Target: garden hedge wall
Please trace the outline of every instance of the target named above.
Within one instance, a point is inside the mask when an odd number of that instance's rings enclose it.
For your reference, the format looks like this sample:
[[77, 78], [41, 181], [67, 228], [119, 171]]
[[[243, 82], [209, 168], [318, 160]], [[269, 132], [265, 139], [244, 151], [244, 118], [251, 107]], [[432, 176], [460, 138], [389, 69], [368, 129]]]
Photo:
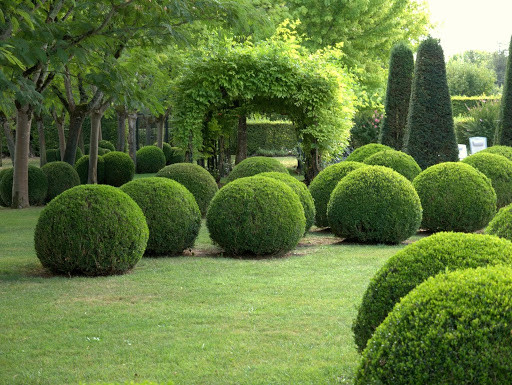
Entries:
[[468, 109], [475, 107], [481, 102], [493, 101], [494, 102], [501, 102], [501, 96], [499, 95], [487, 96], [474, 96], [470, 97], [464, 96], [451, 96], [452, 106], [452, 113], [454, 117], [468, 113]]

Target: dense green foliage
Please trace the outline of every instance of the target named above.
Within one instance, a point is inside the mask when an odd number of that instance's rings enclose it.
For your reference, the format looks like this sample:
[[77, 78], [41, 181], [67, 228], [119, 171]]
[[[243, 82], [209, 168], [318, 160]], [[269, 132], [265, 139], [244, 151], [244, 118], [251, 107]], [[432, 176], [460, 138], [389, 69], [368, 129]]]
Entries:
[[298, 145], [297, 131], [295, 127], [291, 122], [285, 121], [256, 121], [254, 122], [248, 121], [247, 126], [247, 152], [249, 156], [257, 154], [260, 150], [269, 151], [276, 151], [281, 150], [291, 151], [295, 150]]
[[137, 173], [156, 173], [166, 165], [166, 157], [162, 149], [156, 146], [144, 146], [136, 152], [137, 166]]
[[497, 91], [496, 82], [496, 75], [493, 70], [476, 64], [450, 60], [447, 64], [446, 69], [448, 86], [451, 95], [473, 96], [486, 95], [492, 95]]
[[118, 187], [132, 180], [135, 173], [135, 166], [132, 160], [128, 154], [116, 151], [112, 151], [102, 156], [104, 163], [105, 174], [104, 175], [104, 183], [113, 186]]
[[378, 384], [415, 385], [440, 384], [506, 384], [512, 382], [512, 335], [509, 328], [512, 323], [512, 269], [499, 266], [462, 270], [438, 275], [428, 280], [404, 297], [377, 329], [363, 354], [354, 384], [359, 385]]
[[392, 150], [386, 150], [375, 153], [364, 160], [364, 163], [370, 165], [379, 165], [388, 167], [404, 176], [411, 181], [421, 172], [421, 169], [412, 156], [400, 151]]
[[[61, 157], [60, 150], [58, 149], [48, 149], [46, 152], [47, 163], [58, 161], [61, 161]], [[83, 153], [79, 146], [78, 148], [77, 146], [76, 155], [76, 160], [80, 159], [83, 155]]]
[[498, 129], [495, 134], [494, 143], [498, 145], [503, 145], [512, 146], [512, 53], [512, 36], [511, 38], [509, 48], [509, 53], [505, 78], [505, 82], [503, 87], [501, 103], [501, 109]]
[[456, 96], [451, 97], [453, 116], [463, 115], [468, 113], [469, 110], [480, 105], [488, 103], [500, 103], [500, 96], [483, 96], [472, 97]]
[[[171, 163], [173, 154], [173, 150], [171, 145], [169, 143], [163, 142], [162, 145], [162, 150], [164, 153], [166, 161], [166, 165], [172, 164]], [[174, 163], [178, 163], [180, 162], [176, 162]], [[184, 160], [180, 161], [183, 162], [183, 161]]]
[[384, 114], [375, 109], [364, 109], [357, 111], [354, 117], [352, 127], [350, 131], [350, 147], [356, 149], [371, 143], [376, 143], [378, 142], [382, 124], [383, 116]]
[[345, 160], [346, 161], [359, 162], [363, 162], [367, 158], [372, 155], [378, 152], [386, 150], [392, 150], [392, 148], [388, 146], [381, 144], [375, 143], [371, 143], [358, 148], [351, 153]]
[[169, 164], [179, 163], [183, 163], [185, 160], [185, 151], [182, 149], [178, 147], [171, 147], [171, 151], [169, 152], [169, 156], [168, 158], [166, 154], [166, 164], [171, 165]]
[[98, 147], [101, 148], [106, 149], [112, 151], [116, 151], [116, 149], [112, 142], [108, 141], [110, 140], [100, 140], [98, 143]]
[[512, 204], [501, 208], [491, 221], [489, 223], [485, 230], [486, 234], [495, 235], [505, 239], [512, 240]]
[[205, 215], [211, 200], [218, 190], [218, 186], [213, 177], [207, 170], [198, 165], [189, 163], [175, 163], [161, 169], [156, 175], [158, 177], [164, 177], [172, 179], [180, 183], [184, 186], [191, 192], [195, 199], [203, 216]]
[[412, 51], [406, 44], [402, 43], [394, 46], [391, 53], [385, 103], [385, 115], [380, 135], [380, 143], [387, 145], [397, 150], [401, 150], [403, 147], [405, 129], [411, 92], [412, 78], [414, 70], [414, 60]]
[[376, 329], [401, 299], [418, 285], [427, 279], [445, 271], [480, 267], [489, 265], [504, 264], [512, 265], [512, 242], [490, 235], [441, 232], [420, 240], [401, 250], [387, 261], [385, 265], [375, 274], [367, 288], [353, 326], [355, 342], [361, 352]]
[[73, 275], [77, 274], [90, 276], [120, 274], [132, 268], [142, 258], [148, 239], [148, 228], [142, 211], [130, 197], [118, 189], [103, 185], [81, 185], [66, 191], [51, 201], [41, 213], [36, 227], [34, 236], [36, 253], [43, 266], [58, 274]]
[[480, 152], [485, 153], [489, 153], [501, 155], [512, 161], [512, 147], [508, 146], [500, 145], [496, 145], [489, 147], [486, 149], [480, 151]]
[[413, 182], [415, 188], [422, 202], [423, 214], [422, 228], [432, 231], [454, 231], [471, 232], [481, 229], [487, 225], [496, 212], [497, 197], [490, 180], [482, 173], [471, 166], [461, 162], [445, 162], [428, 168], [418, 175]]
[[253, 176], [236, 180], [226, 185], [216, 194], [211, 203], [206, 216], [206, 223], [212, 240], [219, 245], [229, 254], [241, 256], [246, 254], [263, 255], [284, 253], [295, 247], [304, 233], [305, 227], [305, 216], [300, 200], [296, 193], [284, 183], [278, 180], [266, 177]]
[[75, 168], [68, 163], [60, 161], [48, 163], [41, 168], [41, 169], [46, 175], [48, 182], [48, 187], [46, 201], [48, 202], [64, 191], [80, 184], [80, 178]]
[[[28, 171], [28, 177], [29, 199], [30, 205], [42, 205], [45, 201], [48, 189], [48, 180], [45, 173], [38, 167], [29, 164]], [[14, 169], [12, 168], [7, 170], [0, 181], [0, 195], [2, 200], [9, 206], [12, 201], [12, 193]]]
[[[7, 173], [9, 169], [7, 168], [0, 170], [0, 186], [2, 185], [1, 183], [3, 176]], [[8, 207], [10, 202], [5, 202], [2, 197], [1, 192], [0, 194], [0, 206], [6, 207], [7, 205]]]
[[230, 173], [227, 178], [228, 182], [234, 181], [235, 179], [252, 176], [264, 172], [280, 172], [288, 174], [287, 170], [276, 158], [258, 156], [256, 157], [252, 157], [245, 159], [234, 167]]
[[492, 146], [494, 143], [494, 139], [495, 133], [498, 128], [499, 122], [500, 105], [499, 101], [492, 101], [478, 102], [472, 107], [467, 110], [465, 115], [454, 119], [456, 136], [458, 143], [463, 143], [469, 146], [469, 137], [487, 137], [487, 146]]
[[446, 78], [446, 72], [443, 51], [437, 40], [430, 38], [422, 42], [418, 50], [411, 94], [406, 130], [404, 140], [404, 151], [412, 156], [422, 169], [438, 163], [458, 160], [458, 148], [454, 130], [454, 126], [451, 108], [451, 101]]
[[181, 184], [170, 179], [153, 177], [134, 180], [122, 186], [121, 190], [127, 194], [137, 203], [144, 213], [149, 230], [149, 237], [145, 254], [154, 255], [176, 255], [181, 253], [184, 249], [192, 247], [198, 234], [201, 223], [201, 214], [198, 206], [192, 194]]
[[387, 167], [379, 166], [367, 166], [355, 170], [343, 178], [332, 192], [328, 205], [327, 212], [328, 219], [332, 232], [337, 236], [361, 242], [396, 244], [405, 240], [418, 231], [421, 222], [422, 212], [420, 200], [411, 182], [401, 175]]
[[[74, 167], [77, 172], [79, 176], [80, 182], [82, 184], [87, 184], [88, 180], [89, 159], [89, 155], [85, 155], [77, 160]], [[97, 165], [97, 182], [100, 184], [104, 183], [105, 177], [105, 164], [104, 160], [102, 156], [98, 156]]]

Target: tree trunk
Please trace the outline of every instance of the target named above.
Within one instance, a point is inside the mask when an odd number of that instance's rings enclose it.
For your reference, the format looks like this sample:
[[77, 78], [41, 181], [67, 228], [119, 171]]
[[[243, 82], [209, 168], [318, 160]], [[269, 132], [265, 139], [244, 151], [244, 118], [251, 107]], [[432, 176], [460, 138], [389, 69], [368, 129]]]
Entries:
[[64, 161], [74, 166], [76, 156], [76, 152], [81, 134], [83, 121], [84, 121], [87, 111], [87, 105], [77, 105], [74, 111], [70, 113], [70, 123], [69, 132], [64, 155], [63, 160]]
[[225, 176], [225, 160], [226, 156], [225, 149], [225, 140], [224, 136], [220, 136], [218, 142], [219, 151], [218, 160], [218, 168], [219, 172], [218, 174], [219, 180], [216, 182], [219, 182], [221, 178]]
[[162, 114], [158, 116], [156, 120], [157, 132], [157, 145], [161, 150], [163, 146], [164, 128], [166, 118], [166, 116]]
[[243, 160], [247, 158], [247, 116], [242, 114], [239, 118], [238, 126], [237, 147], [237, 153], [236, 155], [235, 164], [239, 163]]
[[12, 193], [12, 199], [11, 208], [20, 208], [18, 209], [29, 207], [28, 182], [28, 165], [30, 142], [30, 132], [32, 117], [32, 106], [27, 104], [23, 105], [16, 103], [17, 116], [16, 140], [14, 166], [14, 171]]
[[124, 152], [126, 146], [125, 142], [126, 125], [127, 113], [125, 108], [124, 107], [116, 110], [117, 112], [117, 144], [116, 148], [118, 152], [119, 151]]
[[98, 184], [97, 175], [98, 148], [99, 139], [101, 128], [101, 119], [103, 114], [100, 109], [93, 109], [90, 116], [91, 118], [91, 126], [89, 146], [89, 156], [88, 179], [88, 184]]
[[8, 149], [13, 166], [14, 166], [15, 162], [15, 141], [11, 130], [10, 127], [9, 121], [6, 116], [0, 113], [0, 120], [6, 140]]
[[164, 121], [165, 132], [164, 141], [168, 143], [169, 143], [169, 130], [168, 117], [167, 115]]
[[44, 128], [44, 124], [42, 115], [39, 114], [35, 116], [38, 133], [39, 141], [40, 167], [44, 166], [47, 162], [46, 155], [46, 144]]
[[317, 148], [313, 148], [305, 151], [306, 160], [305, 158], [305, 182], [308, 186], [314, 178], [320, 171], [320, 154]]
[[61, 159], [62, 160], [63, 160], [65, 153], [66, 146], [66, 142], [64, 128], [64, 115], [63, 113], [62, 118], [58, 117], [55, 119], [55, 123], [57, 128], [59, 140], [59, 148]]
[[134, 113], [128, 113], [128, 129], [129, 131], [128, 136], [128, 140], [129, 154], [133, 161], [136, 167], [136, 145], [137, 139], [136, 141], [137, 127], [136, 129], [137, 123], [137, 114], [136, 112]]
[[2, 134], [0, 131], [0, 167], [4, 166], [3, 165], [2, 160], [3, 162], [3, 153], [2, 149], [3, 147], [2, 138]]

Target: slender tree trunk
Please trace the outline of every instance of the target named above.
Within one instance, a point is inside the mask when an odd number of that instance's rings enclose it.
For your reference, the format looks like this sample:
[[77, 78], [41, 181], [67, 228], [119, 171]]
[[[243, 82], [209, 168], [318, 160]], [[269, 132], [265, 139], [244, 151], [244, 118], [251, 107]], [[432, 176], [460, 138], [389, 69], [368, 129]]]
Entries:
[[99, 137], [102, 114], [99, 109], [94, 109], [91, 113], [91, 126], [89, 146], [89, 157], [88, 180], [88, 184], [98, 184], [97, 176], [97, 172], [98, 150]]
[[247, 158], [247, 116], [242, 114], [239, 118], [238, 126], [237, 147], [237, 153], [236, 155], [235, 164], [239, 163], [243, 160]]
[[14, 171], [12, 193], [12, 199], [11, 208], [20, 208], [18, 209], [29, 207], [28, 182], [28, 165], [30, 142], [30, 132], [32, 117], [32, 106], [27, 104], [23, 105], [16, 103], [17, 115], [16, 142], [15, 150]]
[[136, 167], [136, 152], [137, 150], [136, 145], [137, 139], [136, 141], [137, 128], [136, 130], [137, 122], [137, 113], [135, 112], [133, 113], [128, 113], [128, 129], [129, 131], [128, 136], [128, 140], [129, 154], [133, 161]]
[[83, 123], [82, 126], [80, 130], [78, 143], [78, 147], [81, 149], [82, 153], [85, 153], [85, 145], [84, 138]]
[[87, 112], [87, 105], [77, 105], [74, 111], [70, 113], [70, 124], [68, 136], [63, 161], [64, 161], [74, 166], [76, 156], [76, 152], [81, 134], [83, 122], [86, 116]]
[[61, 157], [61, 160], [63, 160], [65, 152], [66, 146], [66, 142], [64, 128], [64, 116], [63, 114], [62, 119], [58, 116], [56, 120], [55, 118], [55, 123], [57, 128], [59, 140], [59, 149]]
[[164, 129], [164, 128], [166, 117], [165, 115], [159, 115], [156, 120], [157, 132], [157, 146], [162, 149], [163, 145]]
[[117, 144], [116, 148], [118, 152], [119, 151], [124, 152], [126, 146], [125, 142], [126, 132], [126, 125], [127, 113], [125, 107], [117, 109]]
[[153, 119], [151, 119], [148, 117], [144, 117], [143, 120], [144, 124], [143, 125], [145, 128], [145, 146], [152, 145], [152, 127]]
[[194, 146], [193, 145], [193, 135], [191, 132], [189, 135], [188, 147], [188, 151], [186, 151], [185, 157], [185, 161], [189, 163], [192, 163], [194, 158], [193, 155]]
[[313, 148], [306, 151], [305, 152], [306, 157], [305, 162], [305, 182], [308, 186], [320, 171], [320, 154], [317, 148]]
[[13, 166], [14, 166], [15, 162], [15, 141], [11, 130], [10, 127], [9, 121], [6, 116], [0, 113], [0, 122], [2, 126], [3, 130], [5, 136], [8, 149]]
[[164, 121], [165, 132], [164, 141], [167, 143], [169, 143], [169, 130], [168, 117], [167, 115]]
[[226, 156], [225, 149], [225, 140], [224, 136], [220, 136], [218, 141], [219, 153], [218, 158], [219, 156], [218, 164], [219, 174], [218, 172], [219, 178], [219, 182], [221, 178], [225, 176], [225, 160]]
[[47, 162], [46, 155], [46, 144], [44, 128], [43, 116], [40, 114], [35, 115], [37, 130], [38, 130], [39, 144], [40, 166], [40, 167], [44, 166]]
[[2, 151], [3, 147], [2, 138], [2, 134], [0, 131], [0, 167], [4, 166], [3, 165], [3, 149]]

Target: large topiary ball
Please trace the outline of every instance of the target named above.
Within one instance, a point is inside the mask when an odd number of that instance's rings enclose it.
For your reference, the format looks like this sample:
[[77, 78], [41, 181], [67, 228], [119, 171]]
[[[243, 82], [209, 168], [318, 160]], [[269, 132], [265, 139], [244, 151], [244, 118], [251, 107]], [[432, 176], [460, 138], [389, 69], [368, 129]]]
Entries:
[[318, 174], [309, 185], [309, 190], [313, 198], [316, 212], [315, 217], [315, 224], [319, 227], [325, 227], [329, 226], [327, 215], [327, 206], [332, 192], [340, 180], [354, 170], [366, 166], [362, 163], [348, 161], [344, 161], [339, 163], [334, 164], [327, 167]]
[[[28, 165], [28, 183], [29, 205], [42, 205], [44, 204], [48, 189], [48, 180], [45, 173], [40, 168], [33, 165]], [[9, 206], [12, 201], [12, 193], [14, 169], [12, 168], [7, 170], [0, 181], [0, 195], [2, 200]]]
[[485, 175], [469, 165], [461, 162], [445, 162], [430, 167], [423, 171], [414, 179], [413, 184], [421, 200], [423, 208], [423, 215], [422, 228], [432, 231], [450, 231], [473, 232], [486, 226], [496, 212], [496, 194], [489, 179]]
[[80, 184], [80, 179], [76, 170], [69, 163], [60, 161], [48, 163], [40, 169], [45, 173], [48, 180], [48, 189], [46, 199], [47, 203], [64, 191]]
[[504, 156], [508, 159], [512, 161], [512, 147], [503, 145], [494, 145], [496, 146], [492, 146], [480, 151], [479, 152], [496, 154]]
[[145, 146], [138, 150], [136, 154], [137, 164], [137, 173], [156, 173], [166, 165], [166, 158], [163, 150], [156, 146]]
[[35, 231], [35, 246], [37, 255], [43, 266], [58, 274], [73, 275], [77, 274], [90, 276], [120, 274], [132, 268], [141, 258], [146, 247], [149, 232], [143, 212], [129, 196], [117, 188], [103, 185], [81, 185], [68, 190], [53, 199], [41, 213]]
[[424, 282], [402, 299], [375, 332], [364, 352], [354, 381], [354, 385], [385, 384], [403, 385], [408, 384], [422, 385], [439, 384], [512, 384], [512, 269], [502, 266], [462, 270], [439, 275]]
[[258, 174], [258, 176], [267, 177], [282, 181], [291, 188], [298, 196], [300, 200], [303, 207], [306, 221], [305, 233], [309, 231], [314, 222], [315, 218], [315, 207], [313, 199], [311, 194], [305, 184], [297, 180], [297, 179], [290, 175], [279, 172], [266, 172]]
[[363, 162], [367, 158], [372, 155], [378, 152], [386, 150], [394, 150], [390, 147], [382, 144], [375, 143], [371, 143], [360, 147], [353, 151], [344, 161]]
[[481, 172], [489, 178], [497, 196], [497, 207], [500, 208], [512, 203], [512, 162], [502, 155], [479, 152], [464, 159], [463, 162], [472, 166]]
[[262, 255], [283, 253], [295, 247], [304, 233], [305, 225], [304, 211], [298, 197], [289, 186], [278, 180], [266, 177], [255, 176], [253, 177], [240, 178], [224, 186], [214, 197], [207, 212], [206, 223], [212, 240], [223, 248], [228, 254], [239, 255], [249, 254]]
[[151, 177], [131, 181], [121, 187], [121, 190], [128, 194], [139, 206], [145, 215], [149, 230], [149, 238], [145, 254], [166, 255], [173, 255], [180, 254], [184, 249], [192, 247], [197, 236], [201, 225], [201, 214], [198, 206], [192, 194], [181, 184], [171, 179]]
[[110, 151], [116, 151], [115, 147], [112, 142], [111, 142], [107, 140], [100, 140], [98, 143], [98, 147], [109, 150]]
[[400, 299], [425, 280], [447, 270], [454, 270], [501, 264], [509, 264], [512, 268], [512, 242], [494, 236], [475, 234], [441, 232], [409, 245], [390, 258], [386, 263], [373, 277], [365, 293], [356, 318], [353, 325], [354, 338], [358, 349], [362, 351], [375, 330], [382, 322]]
[[278, 160], [270, 157], [257, 156], [245, 159], [235, 166], [228, 176], [226, 181], [230, 182], [234, 180], [239, 178], [253, 176], [260, 173], [265, 172], [280, 172], [288, 174], [286, 167], [281, 164]]
[[420, 200], [411, 182], [398, 173], [386, 167], [380, 166], [367, 166], [355, 170], [343, 178], [332, 192], [327, 211], [327, 215], [332, 232], [340, 237], [363, 242], [394, 244], [402, 242], [418, 231], [421, 222], [422, 210]]
[[205, 215], [211, 200], [218, 190], [218, 186], [213, 177], [207, 170], [198, 165], [187, 163], [176, 163], [163, 168], [155, 175], [158, 177], [165, 177], [175, 180], [185, 186], [194, 196], [203, 216]]
[[118, 187], [132, 180], [135, 173], [135, 166], [132, 160], [128, 154], [123, 152], [113, 151], [103, 155], [105, 172], [104, 173], [104, 183], [117, 187]]
[[388, 167], [404, 176], [411, 181], [421, 172], [421, 169], [413, 157], [403, 152], [394, 150], [386, 150], [375, 153], [364, 160], [364, 163], [370, 165], [379, 165]]
[[485, 229], [486, 234], [495, 235], [501, 238], [504, 238], [512, 241], [512, 204], [511, 204], [500, 209], [494, 218], [490, 221], [489, 225]]
[[[6, 202], [2, 199], [1, 192], [0, 194], [0, 206], [6, 207], [10, 205], [10, 202]], [[1, 187], [1, 182], [3, 177], [8, 171], [9, 170], [7, 167], [6, 169], [0, 170], [0, 185]]]
[[[76, 162], [74, 167], [78, 174], [81, 184], [87, 184], [88, 180], [89, 155], [85, 155]], [[97, 167], [97, 179], [99, 184], [104, 183], [105, 175], [105, 165], [104, 160], [102, 156], [98, 156]]]

